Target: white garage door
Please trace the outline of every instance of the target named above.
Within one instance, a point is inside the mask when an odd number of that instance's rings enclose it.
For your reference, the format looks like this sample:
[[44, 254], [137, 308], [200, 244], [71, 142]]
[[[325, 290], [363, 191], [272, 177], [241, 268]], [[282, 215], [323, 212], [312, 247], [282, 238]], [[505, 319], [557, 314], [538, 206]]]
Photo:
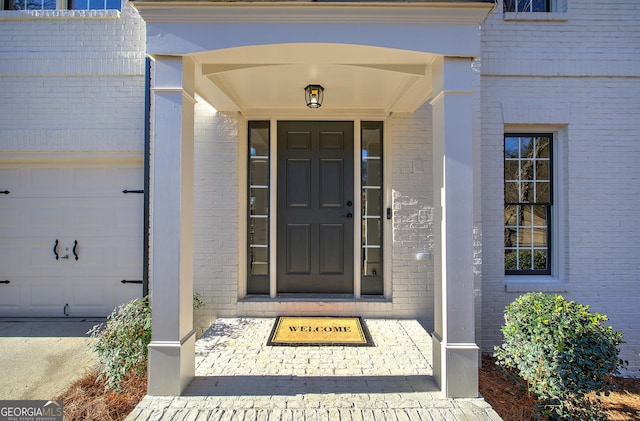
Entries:
[[107, 315], [119, 304], [142, 296], [142, 285], [121, 282], [121, 280], [142, 280], [143, 194], [124, 194], [122, 190], [143, 190], [143, 171], [141, 163], [63, 164], [33, 164], [0, 164], [0, 317], [102, 317]]

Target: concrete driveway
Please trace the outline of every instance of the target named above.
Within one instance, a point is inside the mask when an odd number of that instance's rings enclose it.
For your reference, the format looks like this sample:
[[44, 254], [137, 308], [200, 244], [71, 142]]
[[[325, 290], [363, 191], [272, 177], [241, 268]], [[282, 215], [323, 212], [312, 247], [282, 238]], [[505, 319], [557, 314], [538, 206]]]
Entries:
[[98, 319], [0, 319], [0, 400], [32, 399], [49, 400], [59, 395], [91, 368], [96, 359], [90, 349], [92, 339], [85, 333], [93, 326], [105, 320]]

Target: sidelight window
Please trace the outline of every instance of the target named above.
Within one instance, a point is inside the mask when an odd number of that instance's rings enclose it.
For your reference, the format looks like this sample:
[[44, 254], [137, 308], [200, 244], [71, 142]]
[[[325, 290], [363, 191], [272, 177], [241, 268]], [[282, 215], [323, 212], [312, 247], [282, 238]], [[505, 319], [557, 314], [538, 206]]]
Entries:
[[270, 133], [268, 121], [251, 121], [248, 128], [249, 139], [248, 164], [248, 190], [249, 194], [248, 201], [248, 279], [247, 292], [251, 294], [269, 294], [269, 288], [269, 186], [270, 168], [269, 162], [270, 154]]
[[382, 152], [383, 138], [383, 129], [382, 122], [361, 122], [361, 207], [362, 239], [361, 290], [362, 294], [379, 295], [383, 293], [383, 211], [383, 156]]

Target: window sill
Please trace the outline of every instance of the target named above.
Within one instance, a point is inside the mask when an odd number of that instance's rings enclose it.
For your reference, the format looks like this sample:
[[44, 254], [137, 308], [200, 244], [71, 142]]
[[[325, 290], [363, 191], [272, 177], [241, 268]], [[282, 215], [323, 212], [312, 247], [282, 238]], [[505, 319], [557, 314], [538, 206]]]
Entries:
[[507, 275], [505, 278], [505, 291], [512, 293], [542, 292], [547, 293], [552, 293], [569, 292], [569, 283], [551, 276], [529, 276], [525, 275], [521, 276]]
[[569, 13], [563, 12], [504, 12], [503, 17], [505, 21], [526, 21], [549, 22], [565, 22], [569, 20]]
[[119, 18], [121, 13], [119, 10], [113, 9], [108, 10], [37, 10], [15, 11], [0, 11], [0, 20], [16, 20], [39, 19], [72, 19], [76, 18], [87, 19], [104, 19]]

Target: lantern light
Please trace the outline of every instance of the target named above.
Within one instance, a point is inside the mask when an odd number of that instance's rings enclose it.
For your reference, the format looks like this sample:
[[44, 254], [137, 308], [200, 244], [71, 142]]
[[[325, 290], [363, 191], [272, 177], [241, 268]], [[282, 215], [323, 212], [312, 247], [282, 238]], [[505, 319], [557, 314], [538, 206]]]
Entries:
[[323, 101], [324, 93], [324, 88], [320, 85], [309, 84], [305, 88], [305, 97], [306, 103], [309, 108], [317, 108], [321, 107]]

